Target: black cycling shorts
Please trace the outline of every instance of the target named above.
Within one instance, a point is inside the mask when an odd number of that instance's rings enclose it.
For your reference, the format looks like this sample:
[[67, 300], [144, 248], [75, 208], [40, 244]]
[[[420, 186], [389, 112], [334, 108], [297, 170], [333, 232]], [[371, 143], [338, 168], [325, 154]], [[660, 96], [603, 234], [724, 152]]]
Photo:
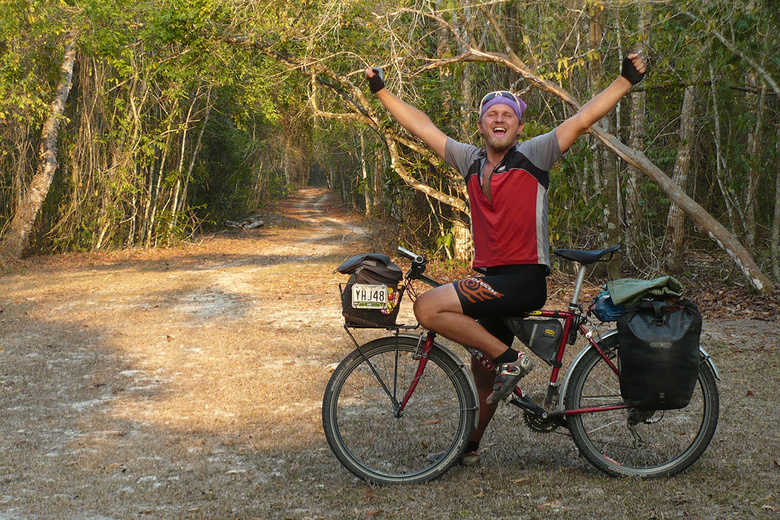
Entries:
[[546, 300], [547, 294], [546, 278], [550, 269], [545, 265], [515, 265], [487, 268], [485, 276], [469, 278], [452, 282], [458, 295], [464, 314], [476, 319], [491, 333], [507, 344], [511, 344], [513, 335], [503, 323], [500, 317], [521, 315], [526, 312], [542, 308]]

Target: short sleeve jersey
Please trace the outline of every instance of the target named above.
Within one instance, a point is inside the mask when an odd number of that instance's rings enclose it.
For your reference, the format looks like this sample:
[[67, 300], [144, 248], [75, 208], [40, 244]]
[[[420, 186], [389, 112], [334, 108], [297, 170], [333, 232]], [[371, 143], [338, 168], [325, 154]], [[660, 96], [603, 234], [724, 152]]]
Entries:
[[454, 167], [464, 176], [470, 203], [473, 236], [475, 248], [474, 268], [479, 268], [509, 265], [541, 264], [549, 266], [548, 211], [549, 170], [562, 155], [554, 130], [548, 133], [518, 144], [509, 150], [493, 172], [491, 180], [491, 201], [483, 192], [480, 179], [487, 155], [486, 150], [448, 138], [445, 148], [445, 163]]

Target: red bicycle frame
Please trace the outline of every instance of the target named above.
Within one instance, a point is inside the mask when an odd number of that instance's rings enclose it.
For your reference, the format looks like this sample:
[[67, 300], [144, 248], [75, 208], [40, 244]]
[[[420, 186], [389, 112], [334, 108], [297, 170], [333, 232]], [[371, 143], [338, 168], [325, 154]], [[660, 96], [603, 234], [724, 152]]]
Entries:
[[[526, 315], [560, 319], [564, 321], [563, 333], [552, 368], [548, 385], [548, 389], [557, 387], [567, 343], [579, 314], [571, 311], [540, 310], [527, 313]], [[435, 332], [428, 332], [426, 338], [419, 351], [420, 358], [416, 372], [402, 400], [397, 406], [396, 415], [400, 416], [410, 399], [423, 375], [436, 336]], [[631, 408], [632, 405], [625, 403], [619, 404], [559, 411], [544, 411], [551, 416], [558, 415], [568, 416], [577, 414], [600, 412]], [[592, 334], [584, 326], [584, 320], [579, 320], [576, 326], [578, 331], [600, 355], [614, 373], [619, 377], [619, 370], [609, 357], [592, 338]], [[475, 349], [466, 348], [487, 370], [494, 370], [495, 366], [491, 359]], [[517, 397], [521, 398], [525, 396], [522, 390], [515, 388], [514, 392]]]

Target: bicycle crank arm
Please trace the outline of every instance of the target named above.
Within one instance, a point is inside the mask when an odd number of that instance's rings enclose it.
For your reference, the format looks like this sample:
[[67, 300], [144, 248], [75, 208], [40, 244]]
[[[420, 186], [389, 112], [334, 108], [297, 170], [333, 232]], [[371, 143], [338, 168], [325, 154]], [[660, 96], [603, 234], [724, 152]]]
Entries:
[[543, 419], [546, 419], [552, 414], [537, 404], [526, 395], [524, 394], [519, 398], [516, 396], [507, 402], [518, 407]]

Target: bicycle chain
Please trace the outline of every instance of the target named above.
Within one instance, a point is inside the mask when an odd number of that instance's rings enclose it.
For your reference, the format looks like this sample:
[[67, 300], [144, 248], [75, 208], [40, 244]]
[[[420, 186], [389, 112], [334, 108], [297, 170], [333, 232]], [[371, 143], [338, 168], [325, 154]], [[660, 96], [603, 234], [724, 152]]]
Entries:
[[[545, 419], [528, 411], [524, 411], [523, 416], [525, 424], [533, 431], [537, 433], [552, 433], [561, 425], [559, 420], [555, 419]], [[530, 398], [538, 404], [543, 403], [545, 399], [545, 393], [539, 393]], [[558, 403], [553, 402], [553, 406]]]

